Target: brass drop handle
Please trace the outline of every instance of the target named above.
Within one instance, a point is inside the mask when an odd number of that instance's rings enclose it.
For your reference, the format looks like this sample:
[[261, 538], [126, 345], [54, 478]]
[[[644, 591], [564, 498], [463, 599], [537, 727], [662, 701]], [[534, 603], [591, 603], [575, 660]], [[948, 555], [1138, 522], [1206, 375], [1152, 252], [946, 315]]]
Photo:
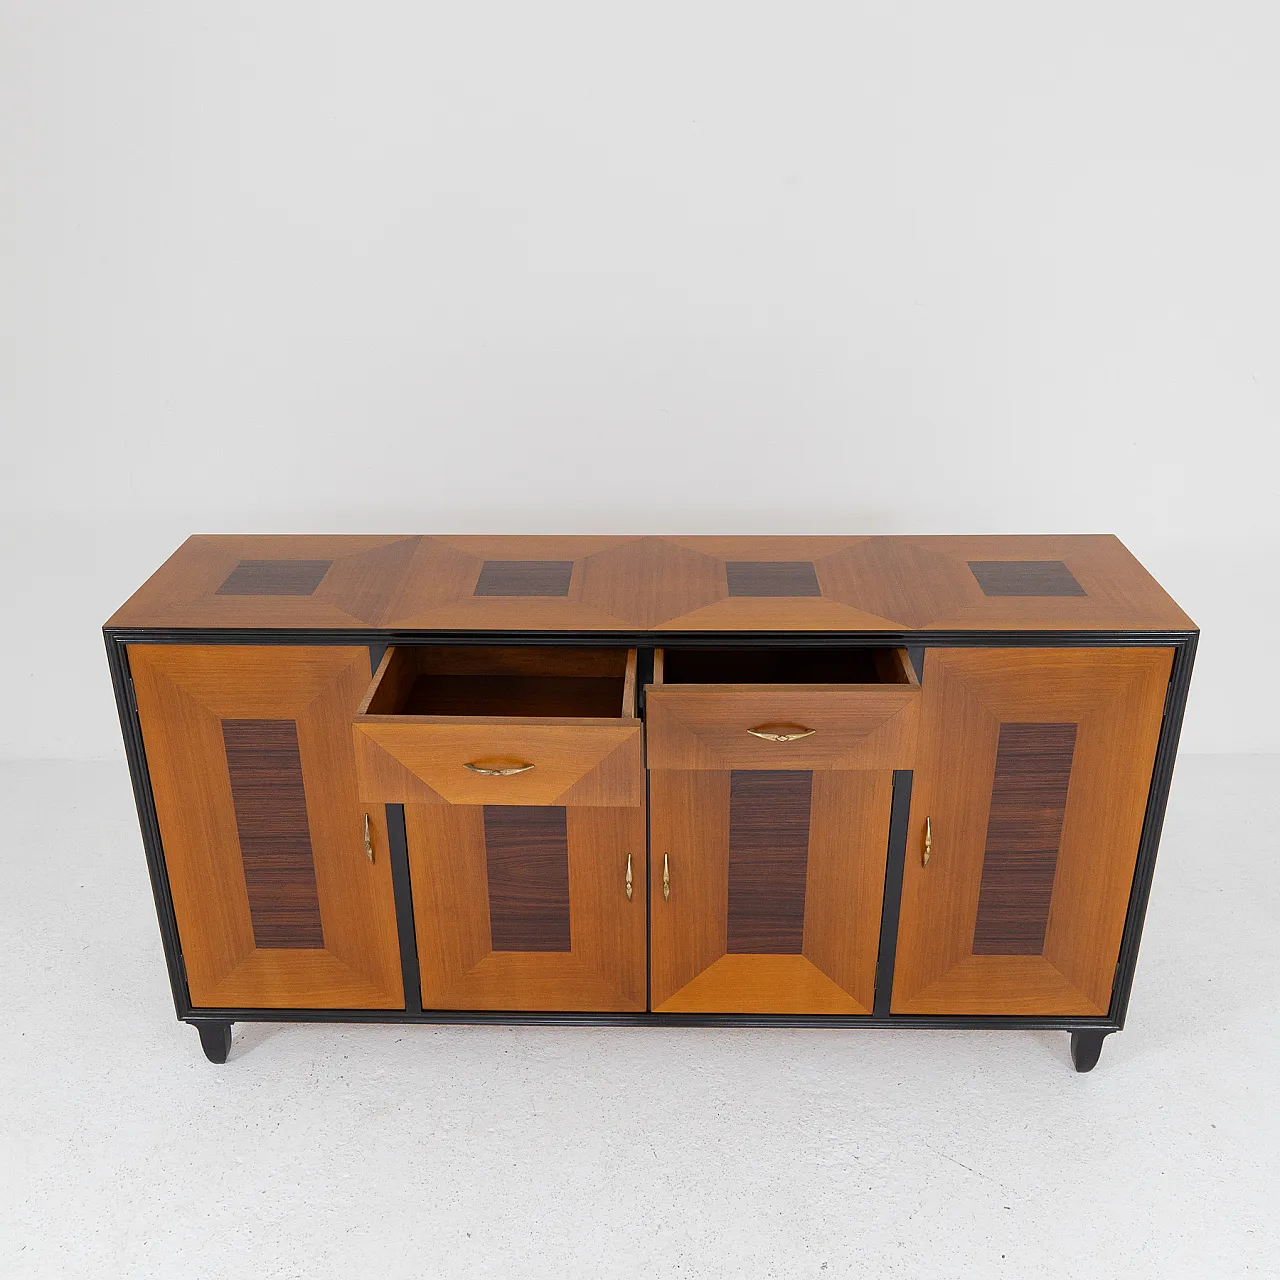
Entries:
[[363, 825], [364, 847], [366, 857], [370, 863], [374, 863], [374, 854], [370, 818], [367, 812], [364, 815]]
[[625, 883], [625, 891], [627, 899], [631, 900], [633, 896], [632, 857], [629, 852], [627, 856]]
[[931, 847], [932, 843], [931, 832], [931, 821], [929, 817], [926, 817], [923, 848], [921, 858], [921, 867], [927, 867], [931, 857]]
[[662, 884], [664, 901], [669, 900], [670, 894], [670, 879], [669, 858], [669, 854], [664, 854], [663, 869], [663, 877]]
[[804, 738], [814, 734], [817, 730], [797, 725], [762, 725], [746, 730], [751, 736], [778, 743], [786, 743]]
[[482, 776], [503, 777], [512, 776], [526, 772], [536, 767], [531, 763], [524, 763], [509, 767], [491, 767], [483, 766], [478, 763], [465, 763], [464, 768]]

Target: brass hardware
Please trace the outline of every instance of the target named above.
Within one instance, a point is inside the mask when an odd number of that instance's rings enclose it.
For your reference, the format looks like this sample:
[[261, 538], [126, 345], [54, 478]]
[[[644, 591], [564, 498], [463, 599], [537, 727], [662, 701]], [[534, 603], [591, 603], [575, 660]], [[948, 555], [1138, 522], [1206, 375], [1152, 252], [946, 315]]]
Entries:
[[922, 867], [927, 867], [931, 856], [931, 820], [927, 816], [925, 826], [923, 852], [922, 850], [921, 863]]
[[364, 843], [365, 853], [369, 862], [373, 864], [374, 858], [374, 853], [372, 839], [370, 819], [368, 813], [365, 813], [363, 825]]
[[632, 859], [630, 852], [627, 856], [625, 883], [625, 890], [627, 899], [631, 901], [633, 894]]
[[755, 728], [750, 728], [746, 731], [753, 736], [769, 741], [780, 743], [785, 743], [801, 739], [814, 734], [816, 730], [797, 725], [786, 725], [766, 726], [762, 725]]
[[669, 855], [664, 853], [663, 872], [663, 895], [664, 901], [669, 900], [670, 890]]
[[485, 767], [477, 763], [467, 763], [463, 766], [470, 771], [484, 776], [501, 777], [513, 776], [530, 770], [536, 766], [530, 763], [524, 763], [509, 767]]

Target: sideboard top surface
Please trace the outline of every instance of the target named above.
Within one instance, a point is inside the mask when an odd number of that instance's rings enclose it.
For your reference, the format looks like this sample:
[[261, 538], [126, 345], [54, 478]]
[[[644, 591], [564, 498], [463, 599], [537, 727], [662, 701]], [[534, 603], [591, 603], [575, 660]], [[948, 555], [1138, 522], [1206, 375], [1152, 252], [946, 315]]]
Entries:
[[1190, 631], [1195, 625], [1117, 538], [1111, 535], [794, 537], [710, 536], [197, 535], [189, 538], [105, 624], [114, 629], [282, 629], [600, 632], [867, 631]]

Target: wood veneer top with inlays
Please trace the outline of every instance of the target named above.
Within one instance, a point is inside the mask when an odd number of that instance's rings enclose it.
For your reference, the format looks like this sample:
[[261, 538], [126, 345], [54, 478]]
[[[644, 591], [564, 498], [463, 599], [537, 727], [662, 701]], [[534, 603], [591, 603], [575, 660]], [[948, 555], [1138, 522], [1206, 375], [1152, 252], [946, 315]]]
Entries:
[[1158, 632], [1194, 630], [1194, 624], [1116, 537], [1110, 535], [799, 537], [332, 535], [200, 535], [189, 538], [106, 624], [118, 629], [266, 629], [587, 632], [1045, 630]]

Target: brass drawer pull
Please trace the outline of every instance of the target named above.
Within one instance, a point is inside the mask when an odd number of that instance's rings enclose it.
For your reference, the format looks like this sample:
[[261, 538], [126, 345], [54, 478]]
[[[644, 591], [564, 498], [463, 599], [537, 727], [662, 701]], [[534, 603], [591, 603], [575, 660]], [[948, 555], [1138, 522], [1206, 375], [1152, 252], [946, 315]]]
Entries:
[[746, 730], [751, 735], [765, 740], [780, 743], [785, 743], [801, 739], [813, 735], [816, 730], [797, 725], [762, 725]]
[[531, 763], [523, 763], [508, 767], [488, 767], [475, 763], [467, 763], [463, 766], [468, 770], [484, 776], [501, 777], [512, 776], [526, 772], [536, 767]]
[[364, 848], [367, 859], [370, 863], [374, 863], [374, 852], [372, 838], [370, 819], [368, 813], [365, 813], [363, 823]]
[[931, 822], [930, 818], [926, 817], [923, 848], [922, 852], [921, 861], [922, 867], [927, 867], [931, 857], [931, 847], [932, 843], [931, 832]]
[[633, 895], [632, 858], [630, 852], [627, 856], [625, 883], [625, 891], [627, 899], [631, 900]]
[[663, 879], [662, 884], [664, 901], [669, 900], [670, 894], [670, 884], [669, 855], [664, 853], [663, 870]]

